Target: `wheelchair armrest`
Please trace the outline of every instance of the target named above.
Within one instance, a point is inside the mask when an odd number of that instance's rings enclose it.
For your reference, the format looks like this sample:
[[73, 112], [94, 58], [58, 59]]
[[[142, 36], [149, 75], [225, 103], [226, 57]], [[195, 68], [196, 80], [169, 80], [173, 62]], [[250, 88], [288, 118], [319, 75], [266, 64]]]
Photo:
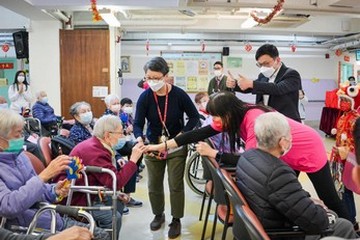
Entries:
[[329, 227], [320, 233], [313, 234], [309, 233], [307, 233], [301, 229], [300, 230], [299, 226], [292, 226], [294, 227], [275, 229], [265, 229], [265, 230], [270, 237], [299, 237], [309, 235], [320, 235], [323, 237], [332, 235], [334, 231], [334, 229]]

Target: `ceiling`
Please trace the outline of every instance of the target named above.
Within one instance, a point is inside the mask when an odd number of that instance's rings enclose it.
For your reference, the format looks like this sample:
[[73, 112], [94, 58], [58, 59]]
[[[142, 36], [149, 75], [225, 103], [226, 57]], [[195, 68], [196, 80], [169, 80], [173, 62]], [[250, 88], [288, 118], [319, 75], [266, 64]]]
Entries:
[[[268, 13], [261, 14], [264, 8], [271, 9], [277, 4], [277, 0], [97, 0], [97, 8], [100, 10], [104, 8], [112, 9], [121, 23], [120, 29], [123, 34], [123, 39], [142, 40], [147, 37], [155, 35], [160, 39], [172, 38], [181, 39], [195, 38], [202, 34], [202, 38], [208, 42], [215, 41], [244, 41], [262, 42], [274, 39], [288, 43], [292, 41], [300, 44], [321, 46], [333, 49], [352, 50], [360, 47], [360, 0], [285, 0], [282, 11], [268, 23], [256, 26], [249, 29], [242, 28], [241, 24], [249, 18], [249, 13], [255, 9], [262, 18]], [[92, 22], [91, 0], [0, 0], [0, 4], [4, 9], [9, 10], [31, 20], [48, 20], [56, 18], [64, 22], [64, 19], [59, 18], [59, 12], [72, 19], [69, 28], [97, 28], [108, 27], [104, 21]]]

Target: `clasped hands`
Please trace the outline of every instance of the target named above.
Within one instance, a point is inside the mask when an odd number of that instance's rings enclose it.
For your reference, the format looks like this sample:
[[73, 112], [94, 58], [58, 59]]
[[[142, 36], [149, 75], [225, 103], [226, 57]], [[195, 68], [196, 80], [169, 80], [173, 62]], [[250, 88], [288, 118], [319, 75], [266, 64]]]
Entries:
[[239, 78], [240, 79], [236, 80], [232, 73], [229, 71], [228, 70], [228, 75], [226, 83], [226, 86], [229, 88], [235, 88], [237, 83], [240, 89], [244, 91], [250, 88], [253, 88], [253, 81], [247, 78], [240, 74], [238, 74]]

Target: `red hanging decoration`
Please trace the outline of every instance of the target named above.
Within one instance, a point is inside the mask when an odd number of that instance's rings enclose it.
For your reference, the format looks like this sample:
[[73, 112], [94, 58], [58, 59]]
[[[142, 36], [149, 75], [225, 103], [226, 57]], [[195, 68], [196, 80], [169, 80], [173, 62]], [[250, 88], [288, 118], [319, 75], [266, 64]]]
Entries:
[[277, 3], [273, 8], [272, 12], [268, 14], [265, 18], [260, 18], [256, 15], [256, 11], [252, 11], [250, 14], [250, 15], [254, 20], [255, 21], [261, 24], [265, 24], [271, 21], [274, 16], [280, 11], [281, 11], [285, 2], [285, 0], [277, 0]]
[[244, 47], [244, 49], [248, 52], [250, 52], [252, 49], [252, 45], [249, 43], [247, 43]]
[[342, 50], [341, 49], [337, 49], [335, 52], [335, 55], [339, 57], [340, 56], [342, 55]]
[[146, 44], [145, 46], [147, 57], [150, 49], [150, 45], [149, 38], [146, 42]]
[[202, 39], [201, 44], [201, 51], [204, 52], [205, 51], [206, 45], [204, 41]]
[[290, 47], [291, 51], [294, 52], [296, 51], [297, 47], [295, 44], [291, 44]]
[[96, 1], [97, 0], [91, 0], [91, 4], [92, 14], [93, 12], [92, 20], [95, 22], [102, 20], [102, 19], [97, 8]]
[[2, 45], [2, 49], [6, 54], [9, 50], [9, 44], [5, 43]]

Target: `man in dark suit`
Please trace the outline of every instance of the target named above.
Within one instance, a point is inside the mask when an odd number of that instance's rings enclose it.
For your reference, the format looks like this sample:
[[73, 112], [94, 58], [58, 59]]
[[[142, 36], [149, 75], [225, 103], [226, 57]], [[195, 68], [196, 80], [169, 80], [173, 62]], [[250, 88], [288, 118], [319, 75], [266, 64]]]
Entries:
[[208, 88], [208, 94], [209, 96], [214, 93], [222, 91], [234, 91], [233, 88], [228, 88], [227, 85], [227, 77], [223, 72], [223, 63], [219, 61], [218, 61], [213, 64], [214, 69], [214, 74], [215, 76], [209, 81]]
[[267, 106], [269, 106], [288, 117], [300, 122], [301, 120], [298, 109], [299, 93], [299, 89], [302, 89], [300, 75], [296, 70], [286, 67], [281, 61], [277, 48], [271, 44], [263, 44], [257, 51], [255, 56], [260, 72], [258, 78], [254, 81], [240, 75], [236, 85], [233, 80], [233, 78], [229, 72], [227, 87], [235, 87], [234, 90], [239, 92], [256, 94], [256, 103], [261, 103]]

